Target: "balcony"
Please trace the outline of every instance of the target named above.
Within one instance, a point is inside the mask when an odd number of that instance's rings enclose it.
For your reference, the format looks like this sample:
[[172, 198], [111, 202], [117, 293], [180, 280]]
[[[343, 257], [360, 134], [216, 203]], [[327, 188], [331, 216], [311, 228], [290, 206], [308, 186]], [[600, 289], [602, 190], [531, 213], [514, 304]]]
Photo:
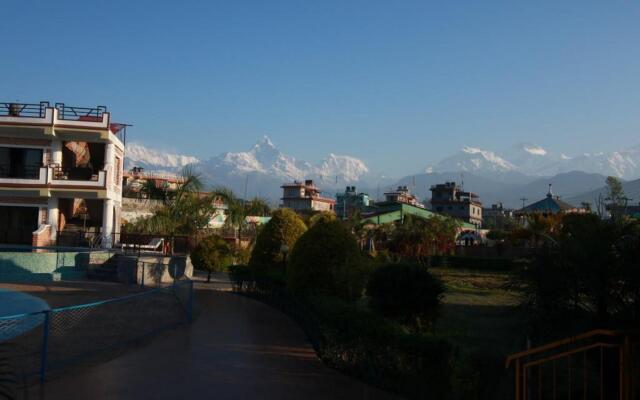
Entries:
[[13, 187], [27, 186], [34, 187], [53, 187], [62, 188], [66, 187], [73, 188], [81, 187], [92, 188], [104, 188], [106, 185], [106, 171], [102, 170], [92, 171], [86, 168], [77, 168], [63, 169], [55, 165], [51, 165], [21, 170], [19, 171], [13, 168], [0, 167], [0, 186]]
[[40, 125], [53, 126], [61, 131], [68, 130], [91, 130], [103, 132], [108, 131], [115, 135], [124, 145], [126, 138], [126, 130], [127, 124], [111, 123], [110, 114], [105, 106], [83, 107], [69, 106], [63, 103], [57, 103], [52, 108], [49, 102], [42, 102], [35, 104], [12, 102], [0, 102], [0, 124], [7, 125]]
[[68, 168], [63, 168], [56, 165], [52, 165], [49, 167], [50, 171], [49, 175], [51, 178], [48, 182], [56, 186], [78, 186], [101, 187], [105, 187], [106, 177], [106, 170], [95, 170], [91, 168], [78, 167]]
[[39, 104], [35, 104], [11, 102], [0, 102], [0, 122], [9, 125], [18, 125], [22, 124], [29, 125], [51, 125], [53, 122], [53, 108], [51, 108], [48, 102], [40, 102]]

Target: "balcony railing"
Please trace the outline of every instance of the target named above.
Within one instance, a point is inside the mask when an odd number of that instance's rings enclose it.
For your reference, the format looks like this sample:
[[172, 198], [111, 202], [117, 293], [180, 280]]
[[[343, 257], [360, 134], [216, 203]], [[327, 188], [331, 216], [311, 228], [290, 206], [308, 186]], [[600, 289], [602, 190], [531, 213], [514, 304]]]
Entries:
[[106, 113], [108, 109], [104, 106], [90, 107], [76, 107], [68, 106], [63, 103], [56, 103], [55, 107], [58, 111], [58, 119], [61, 120], [80, 121], [97, 122], [102, 122], [104, 113]]
[[14, 165], [2, 164], [0, 167], [0, 178], [32, 179], [39, 179], [41, 166], [39, 165]]
[[100, 176], [104, 175], [105, 171], [97, 170], [90, 168], [83, 168], [79, 167], [71, 168], [63, 168], [55, 165], [51, 167], [52, 172], [51, 177], [53, 181], [74, 181], [97, 182], [101, 181]]
[[11, 117], [34, 118], [45, 118], [46, 110], [49, 106], [49, 102], [41, 102], [38, 104], [34, 104], [11, 102], [0, 102], [0, 117]]

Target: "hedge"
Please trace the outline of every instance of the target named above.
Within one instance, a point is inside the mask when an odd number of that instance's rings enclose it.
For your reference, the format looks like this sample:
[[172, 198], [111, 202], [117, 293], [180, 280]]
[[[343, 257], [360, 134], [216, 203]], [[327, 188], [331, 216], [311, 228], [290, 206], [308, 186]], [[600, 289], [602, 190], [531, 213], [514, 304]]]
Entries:
[[232, 275], [235, 280], [236, 291], [264, 302], [283, 311], [299, 323], [322, 360], [330, 366], [375, 386], [394, 392], [411, 399], [451, 399], [456, 391], [451, 384], [454, 380], [453, 364], [456, 356], [449, 342], [439, 336], [406, 333], [401, 326], [353, 303], [347, 302], [336, 297], [322, 296], [309, 296], [303, 301], [291, 295], [281, 283], [267, 278], [263, 282], [245, 281], [250, 272], [245, 267], [238, 267]]
[[434, 267], [444, 266], [452, 268], [456, 268], [476, 270], [497, 271], [510, 271], [514, 269], [516, 265], [514, 260], [503, 258], [486, 258], [478, 257], [456, 256], [432, 256], [430, 259], [430, 265]]

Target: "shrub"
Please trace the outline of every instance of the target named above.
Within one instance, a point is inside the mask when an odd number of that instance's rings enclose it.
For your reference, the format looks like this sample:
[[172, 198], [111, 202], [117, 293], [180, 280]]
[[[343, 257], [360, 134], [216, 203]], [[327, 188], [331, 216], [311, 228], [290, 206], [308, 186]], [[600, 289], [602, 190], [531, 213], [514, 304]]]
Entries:
[[299, 239], [291, 254], [291, 258], [287, 270], [287, 287], [296, 295], [304, 296], [314, 294], [336, 296], [343, 299], [355, 299], [361, 296], [364, 283], [366, 260], [361, 254], [357, 241], [351, 233], [340, 221], [335, 220], [316, 224]]
[[211, 273], [215, 271], [221, 271], [225, 265], [228, 265], [232, 260], [233, 254], [230, 246], [223, 238], [217, 235], [212, 235], [202, 239], [191, 253], [190, 255], [192, 263], [196, 269], [204, 270], [208, 272], [207, 282], [210, 282]]
[[309, 217], [308, 227], [313, 227], [316, 223], [321, 222], [327, 222], [331, 221], [336, 220], [336, 216], [335, 213], [326, 211], [322, 211], [314, 214]]
[[381, 315], [407, 325], [417, 331], [430, 326], [435, 320], [444, 288], [440, 280], [429, 273], [425, 267], [415, 264], [400, 263], [402, 264], [389, 264], [379, 267], [372, 273], [367, 286], [367, 293], [370, 298], [370, 307]]
[[229, 267], [229, 275], [230, 279], [233, 283], [236, 290], [241, 290], [244, 284], [251, 281], [251, 273], [250, 268], [246, 265], [241, 264], [237, 264]]
[[407, 334], [396, 324], [352, 303], [348, 303], [332, 297], [315, 297], [310, 299], [311, 309], [320, 321], [320, 357], [329, 365], [383, 388], [397, 392], [409, 398], [422, 399], [426, 398], [441, 399], [451, 399], [452, 388], [450, 383], [453, 378], [451, 367], [453, 354], [451, 345], [444, 339], [436, 336], [420, 334]]
[[294, 211], [287, 209], [279, 209], [273, 212], [271, 220], [262, 228], [258, 236], [249, 261], [249, 267], [255, 272], [262, 272], [283, 265], [283, 255], [281, 249], [283, 243], [292, 249], [298, 239], [306, 230], [306, 226], [300, 217]]

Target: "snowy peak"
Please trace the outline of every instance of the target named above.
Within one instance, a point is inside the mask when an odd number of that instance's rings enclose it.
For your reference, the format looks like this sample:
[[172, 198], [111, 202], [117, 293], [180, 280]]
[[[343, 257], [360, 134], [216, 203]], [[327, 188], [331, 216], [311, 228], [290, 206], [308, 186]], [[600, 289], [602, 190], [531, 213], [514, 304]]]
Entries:
[[479, 148], [466, 146], [457, 153], [444, 159], [437, 164], [427, 168], [427, 172], [443, 172], [458, 171], [486, 173], [499, 172], [510, 172], [518, 170], [513, 164], [491, 151], [485, 150]]
[[530, 154], [537, 156], [543, 156], [547, 155], [547, 151], [543, 148], [538, 146], [534, 146], [528, 147], [530, 146], [525, 146], [524, 145], [523, 150]]
[[486, 176], [493, 176], [497, 173], [517, 173], [532, 176], [551, 176], [572, 171], [579, 171], [604, 175], [611, 175], [626, 179], [634, 179], [640, 177], [640, 145], [623, 150], [607, 153], [587, 153], [571, 157], [562, 153], [555, 153], [535, 144], [527, 143], [519, 143], [500, 153], [468, 146], [452, 156], [445, 158], [437, 164], [430, 166], [426, 169], [427, 173], [464, 171]]
[[131, 168], [135, 166], [151, 169], [174, 170], [178, 170], [187, 165], [201, 162], [195, 157], [166, 152], [148, 148], [141, 144], [137, 143], [129, 143], [126, 147], [126, 151], [125, 168]]
[[326, 177], [341, 177], [343, 182], [354, 182], [359, 180], [363, 176], [369, 173], [369, 169], [362, 160], [349, 156], [330, 153], [327, 157], [320, 162], [316, 169], [317, 170], [316, 174]]

